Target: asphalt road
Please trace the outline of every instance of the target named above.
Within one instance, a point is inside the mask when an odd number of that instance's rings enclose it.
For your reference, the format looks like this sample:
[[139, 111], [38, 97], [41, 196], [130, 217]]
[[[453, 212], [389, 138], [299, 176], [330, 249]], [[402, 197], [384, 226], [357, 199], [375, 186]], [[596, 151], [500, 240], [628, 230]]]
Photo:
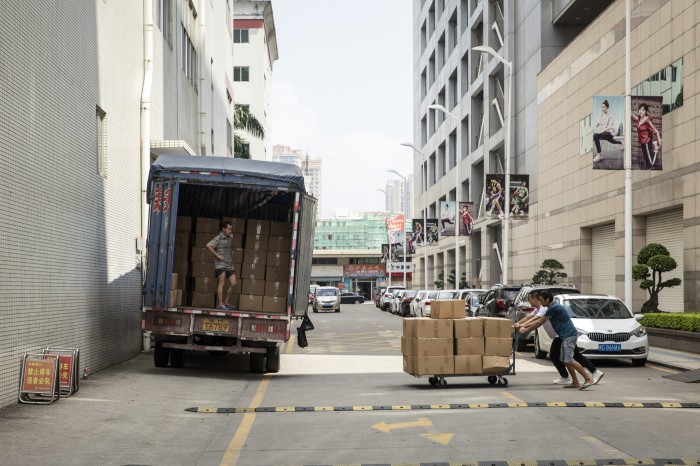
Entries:
[[308, 333], [309, 347], [301, 349], [292, 341], [283, 348], [282, 369], [278, 374], [250, 375], [246, 356], [189, 355], [185, 369], [154, 368], [149, 352], [108, 370], [91, 375], [75, 395], [47, 406], [19, 405], [0, 411], [0, 464], [5, 465], [210, 465], [455, 463], [513, 461], [587, 460], [584, 464], [601, 464], [604, 459], [614, 463], [685, 458], [688, 465], [700, 458], [697, 427], [700, 423], [700, 391], [697, 384], [686, 384], [661, 378], [672, 370], [650, 366], [637, 368], [624, 361], [600, 362], [599, 366], [606, 374], [601, 383], [585, 391], [565, 390], [551, 383], [557, 376], [551, 363], [518, 353], [515, 376], [508, 376], [508, 387], [491, 386], [483, 376], [449, 377], [445, 388], [433, 388], [425, 378], [416, 378], [403, 372], [400, 351], [401, 320], [368, 304], [343, 306], [340, 313], [310, 314], [316, 329]]

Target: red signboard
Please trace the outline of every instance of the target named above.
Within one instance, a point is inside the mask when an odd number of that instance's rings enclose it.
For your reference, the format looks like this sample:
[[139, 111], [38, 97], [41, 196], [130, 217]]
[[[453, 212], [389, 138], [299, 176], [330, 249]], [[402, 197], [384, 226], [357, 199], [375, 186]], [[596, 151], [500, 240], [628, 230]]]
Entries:
[[53, 393], [53, 385], [56, 375], [54, 371], [55, 363], [55, 359], [38, 360], [36, 359], [27, 359], [25, 362], [21, 391], [25, 392], [40, 393], [45, 393], [49, 394]]
[[348, 265], [344, 265], [344, 276], [351, 278], [360, 278], [365, 277], [370, 278], [383, 277], [385, 274], [385, 264], [350, 264]]
[[73, 371], [73, 355], [59, 355], [59, 373], [60, 387], [70, 389], [72, 388], [72, 384], [71, 375]]

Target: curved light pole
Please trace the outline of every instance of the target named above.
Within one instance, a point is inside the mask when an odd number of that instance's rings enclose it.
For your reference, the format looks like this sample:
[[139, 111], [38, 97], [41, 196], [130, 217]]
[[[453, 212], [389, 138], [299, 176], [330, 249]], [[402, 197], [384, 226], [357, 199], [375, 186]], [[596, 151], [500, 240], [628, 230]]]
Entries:
[[[423, 232], [422, 245], [424, 253], [424, 289], [429, 289], [428, 284], [427, 250], [427, 209], [426, 205], [427, 187], [427, 172], [424, 178], [424, 171], [421, 167], [421, 183], [424, 188], [423, 197]], [[400, 143], [400, 145], [411, 148], [423, 158], [424, 156], [423, 152], [418, 149], [411, 143]]]
[[404, 201], [403, 205], [404, 211], [404, 218], [403, 227], [404, 231], [403, 252], [403, 285], [406, 290], [406, 265], [407, 243], [407, 231], [406, 226], [407, 204], [407, 181], [406, 177], [402, 175], [397, 171], [392, 169], [393, 170], [387, 170], [388, 172], [393, 173], [400, 177], [404, 183], [403, 195], [404, 193]]
[[[455, 200], [455, 221], [454, 225], [455, 239], [455, 289], [460, 289], [461, 277], [459, 267], [459, 226], [458, 215], [460, 207], [459, 202], [461, 188], [460, 177], [460, 167], [461, 157], [458, 151], [455, 149], [455, 181], [456, 185]], [[444, 106], [438, 104], [428, 105], [428, 108], [440, 111], [457, 122], [459, 124], [459, 118], [448, 111]]]
[[[386, 268], [390, 269], [391, 267], [391, 244], [389, 244], [387, 259]], [[387, 282], [387, 286], [391, 286], [391, 273], [389, 270], [387, 274], [388, 277]], [[386, 209], [387, 198], [386, 197], [386, 191], [383, 189], [377, 189], [375, 190], [384, 193], [385, 197], [385, 204], [384, 208]]]
[[504, 285], [508, 283], [509, 259], [509, 240], [510, 192], [510, 177], [511, 143], [512, 110], [513, 100], [513, 64], [497, 53], [492, 47], [486, 46], [475, 46], [472, 50], [489, 54], [502, 63], [508, 70], [509, 83], [508, 86], [508, 111], [506, 119], [508, 125], [505, 134], [505, 205], [503, 221], [503, 258], [502, 277]]

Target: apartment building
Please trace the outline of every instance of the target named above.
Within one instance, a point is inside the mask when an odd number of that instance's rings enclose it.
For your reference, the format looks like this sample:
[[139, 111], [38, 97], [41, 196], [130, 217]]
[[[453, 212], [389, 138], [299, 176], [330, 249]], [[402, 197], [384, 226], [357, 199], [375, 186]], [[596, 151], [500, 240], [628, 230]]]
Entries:
[[4, 171], [0, 192], [4, 204], [0, 211], [0, 287], [2, 291], [0, 337], [0, 407], [16, 403], [21, 356], [51, 346], [80, 348], [81, 365], [94, 372], [136, 356], [142, 349], [141, 316], [142, 255], [146, 245], [143, 188], [151, 161], [161, 153], [231, 155], [233, 42], [231, 2], [155, 0], [151, 1], [86, 2], [70, 0], [53, 9], [40, 2], [11, 2], [5, 5], [0, 20], [0, 90], [0, 155]]
[[306, 190], [318, 200], [317, 207], [317, 212], [319, 216], [322, 211], [322, 158], [312, 158], [308, 152], [282, 145], [273, 145], [272, 161], [293, 164], [301, 168], [304, 178]]

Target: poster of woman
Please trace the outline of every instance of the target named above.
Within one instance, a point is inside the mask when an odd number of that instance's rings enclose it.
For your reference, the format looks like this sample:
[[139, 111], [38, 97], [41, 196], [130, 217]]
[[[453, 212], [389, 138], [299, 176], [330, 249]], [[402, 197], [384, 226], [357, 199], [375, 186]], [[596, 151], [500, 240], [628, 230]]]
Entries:
[[442, 237], [449, 236], [455, 236], [457, 221], [456, 209], [454, 201], [440, 201], [440, 234]]
[[625, 127], [624, 120], [624, 96], [594, 96], [592, 117], [593, 125], [593, 161], [593, 169], [620, 170], [624, 168], [624, 131]]
[[473, 232], [474, 214], [474, 206], [473, 202], [460, 202], [459, 216], [459, 232], [460, 236], [471, 236]]
[[643, 170], [662, 170], [662, 111], [663, 97], [632, 96], [631, 103], [632, 168]]

